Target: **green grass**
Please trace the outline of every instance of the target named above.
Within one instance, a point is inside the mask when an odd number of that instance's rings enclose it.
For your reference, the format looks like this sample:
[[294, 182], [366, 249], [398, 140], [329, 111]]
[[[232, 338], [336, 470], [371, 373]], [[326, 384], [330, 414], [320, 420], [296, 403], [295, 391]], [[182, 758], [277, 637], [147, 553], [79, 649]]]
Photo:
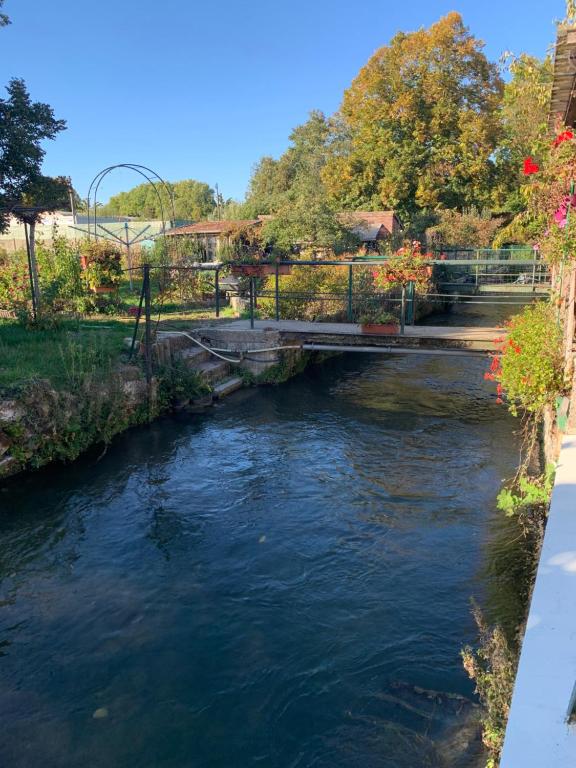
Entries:
[[123, 339], [130, 335], [131, 324], [107, 318], [97, 320], [65, 321], [55, 329], [47, 330], [28, 329], [15, 321], [0, 320], [0, 389], [13, 389], [34, 378], [49, 379], [56, 388], [75, 387], [83, 375], [95, 371], [104, 372], [119, 359], [124, 347]]
[[[87, 319], [63, 320], [56, 328], [48, 330], [29, 329], [15, 320], [0, 320], [0, 392], [15, 390], [32, 379], [47, 379], [58, 389], [74, 389], [86, 374], [104, 375], [128, 352], [123, 340], [132, 336], [135, 319], [117, 316], [93, 316]], [[160, 316], [159, 327], [166, 330], [190, 328], [206, 320], [215, 318], [214, 311], [209, 309], [197, 309]], [[221, 313], [222, 318], [235, 317], [230, 307], [223, 307]], [[145, 330], [142, 317], [139, 329], [139, 339]], [[152, 315], [154, 329], [157, 324], [158, 316], [157, 312]]]

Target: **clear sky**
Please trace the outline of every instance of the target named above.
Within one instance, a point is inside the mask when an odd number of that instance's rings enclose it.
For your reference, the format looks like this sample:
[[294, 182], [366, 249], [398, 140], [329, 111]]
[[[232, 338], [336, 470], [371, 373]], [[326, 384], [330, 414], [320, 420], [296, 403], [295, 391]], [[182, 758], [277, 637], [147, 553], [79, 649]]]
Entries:
[[[11, 17], [12, 25], [0, 31], [0, 84], [15, 76], [25, 79], [33, 99], [50, 103], [57, 117], [67, 119], [68, 129], [47, 146], [44, 174], [69, 175], [83, 198], [92, 177], [104, 167], [121, 161], [148, 165], [170, 182], [190, 177], [218, 186], [225, 197], [243, 198], [253, 164], [263, 155], [279, 156], [286, 147], [291, 129], [305, 120], [309, 111], [317, 108], [329, 114], [338, 108], [343, 92], [373, 52], [400, 30], [407, 31], [429, 25], [450, 10], [458, 10], [473, 33], [486, 42], [487, 56], [496, 61], [504, 50], [543, 55], [555, 37], [554, 20], [564, 16], [564, 0], [329, 0], [100, 0], [6, 0], [3, 10]], [[102, 199], [139, 182], [138, 176], [117, 171], [102, 189]]]

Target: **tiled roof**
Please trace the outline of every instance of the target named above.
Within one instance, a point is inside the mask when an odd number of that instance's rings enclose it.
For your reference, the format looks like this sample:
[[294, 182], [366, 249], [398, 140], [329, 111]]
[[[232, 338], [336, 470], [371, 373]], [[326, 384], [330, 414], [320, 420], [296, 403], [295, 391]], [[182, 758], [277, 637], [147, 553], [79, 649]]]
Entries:
[[394, 231], [394, 218], [399, 226], [400, 223], [393, 209], [385, 211], [358, 211], [344, 212], [340, 213], [340, 218], [343, 223], [353, 223], [352, 229], [364, 242], [373, 241], [381, 237], [389, 235]]
[[217, 235], [228, 230], [242, 228], [248, 226], [254, 226], [262, 223], [257, 219], [250, 219], [248, 220], [226, 220], [204, 221], [196, 222], [195, 224], [177, 227], [167, 231], [166, 235], [172, 236], [179, 235], [202, 234], [209, 235]]

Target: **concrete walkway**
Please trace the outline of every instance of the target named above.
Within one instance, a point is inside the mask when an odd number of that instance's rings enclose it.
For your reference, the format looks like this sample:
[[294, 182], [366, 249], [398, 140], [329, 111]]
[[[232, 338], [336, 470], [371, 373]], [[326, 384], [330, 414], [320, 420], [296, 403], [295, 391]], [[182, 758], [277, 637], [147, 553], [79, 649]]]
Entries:
[[573, 768], [576, 764], [576, 726], [568, 722], [574, 703], [576, 688], [576, 435], [567, 435], [563, 438], [547, 526], [523, 642], [500, 768]]
[[[362, 326], [358, 324], [283, 320], [278, 322], [271, 320], [255, 320], [254, 331], [276, 331], [284, 336], [306, 342], [324, 341], [334, 344], [346, 345], [351, 343], [378, 346], [390, 345], [399, 346], [435, 348], [440, 349], [452, 347], [473, 349], [478, 352], [495, 351], [494, 340], [506, 335], [506, 330], [502, 328], [488, 327], [411, 326], [406, 326], [404, 334], [370, 334], [362, 332]], [[250, 330], [250, 320], [237, 320], [219, 326], [220, 330], [245, 332]]]

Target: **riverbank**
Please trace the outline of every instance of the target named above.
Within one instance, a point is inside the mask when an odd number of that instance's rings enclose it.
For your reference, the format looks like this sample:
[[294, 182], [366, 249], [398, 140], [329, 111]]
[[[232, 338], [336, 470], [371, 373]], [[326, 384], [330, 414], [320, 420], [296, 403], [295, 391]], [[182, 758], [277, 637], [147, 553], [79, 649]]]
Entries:
[[218, 330], [209, 325], [197, 330], [183, 324], [183, 330], [156, 328], [150, 349], [151, 365], [148, 372], [144, 342], [137, 342], [131, 360], [127, 352], [131, 340], [125, 333], [132, 328], [122, 323], [90, 324], [71, 323], [55, 329], [31, 332], [19, 326], [9, 327], [2, 337], [7, 354], [4, 359], [4, 385], [0, 399], [0, 479], [43, 466], [53, 461], [71, 461], [99, 442], [105, 447], [114, 436], [131, 427], [141, 424], [173, 409], [198, 412], [243, 386], [281, 383], [304, 369], [310, 362], [330, 356], [303, 351], [296, 345], [281, 345], [275, 332], [249, 332], [244, 340], [237, 337], [231, 353], [214, 351], [200, 337], [215, 333], [211, 345], [218, 347]]

